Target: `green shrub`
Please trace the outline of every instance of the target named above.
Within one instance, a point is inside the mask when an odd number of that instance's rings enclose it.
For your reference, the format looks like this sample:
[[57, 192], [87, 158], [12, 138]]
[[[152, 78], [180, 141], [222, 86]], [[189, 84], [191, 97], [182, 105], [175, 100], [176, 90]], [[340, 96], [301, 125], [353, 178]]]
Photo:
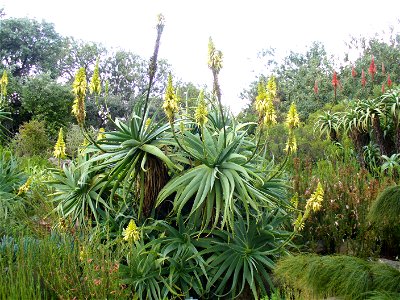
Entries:
[[15, 149], [15, 153], [19, 156], [33, 156], [38, 155], [42, 156], [47, 156], [49, 151], [51, 147], [51, 144], [46, 132], [45, 125], [44, 121], [32, 120], [20, 126], [19, 132], [15, 137], [12, 146]]

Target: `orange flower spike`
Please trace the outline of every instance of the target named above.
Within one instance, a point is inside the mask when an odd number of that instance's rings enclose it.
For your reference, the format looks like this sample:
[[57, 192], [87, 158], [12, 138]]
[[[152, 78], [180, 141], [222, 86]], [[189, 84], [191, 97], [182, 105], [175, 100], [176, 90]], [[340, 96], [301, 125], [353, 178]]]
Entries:
[[338, 80], [336, 71], [334, 71], [332, 80], [332, 84], [334, 88], [335, 101], [336, 103], [337, 87], [340, 85], [339, 80]]
[[365, 87], [366, 83], [366, 79], [364, 70], [362, 70], [361, 81], [362, 86]]
[[354, 79], [357, 75], [357, 73], [353, 65], [352, 68], [351, 74]]
[[390, 89], [392, 85], [392, 81], [390, 77], [390, 74], [388, 74], [387, 80], [387, 84]]
[[377, 71], [374, 59], [374, 57], [372, 54], [371, 62], [369, 68], [369, 70], [368, 71], [371, 76], [372, 81], [374, 80], [374, 76]]
[[315, 79], [314, 89], [314, 93], [317, 95], [319, 91], [318, 85], [318, 81], [316, 80]]

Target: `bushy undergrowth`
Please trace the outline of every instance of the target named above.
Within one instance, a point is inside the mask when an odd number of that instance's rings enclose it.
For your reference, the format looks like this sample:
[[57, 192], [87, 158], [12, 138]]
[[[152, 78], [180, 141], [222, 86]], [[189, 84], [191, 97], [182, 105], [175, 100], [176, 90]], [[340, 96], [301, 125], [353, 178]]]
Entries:
[[49, 138], [46, 132], [45, 123], [42, 121], [32, 120], [20, 126], [19, 132], [15, 137], [12, 143], [12, 147], [18, 156], [46, 156], [51, 146]]
[[301, 241], [307, 243], [311, 250], [323, 253], [343, 253], [366, 257], [379, 254], [379, 236], [377, 232], [371, 225], [367, 217], [370, 208], [378, 193], [392, 183], [391, 179], [386, 178], [376, 179], [366, 169], [360, 168], [355, 158], [349, 155], [343, 159], [322, 160], [315, 163], [309, 160], [294, 159], [293, 180], [294, 192], [298, 195], [300, 207], [305, 206], [305, 200], [315, 188], [318, 182], [321, 182], [324, 188], [324, 199], [321, 210], [309, 219], [301, 233], [303, 238]]
[[335, 296], [345, 300], [370, 299], [375, 299], [379, 295], [400, 295], [400, 271], [381, 262], [366, 261], [362, 259], [348, 256], [327, 256], [305, 255], [299, 255], [285, 258], [279, 261], [274, 271], [276, 278], [282, 285], [286, 287], [286, 292], [291, 291], [293, 295], [299, 299], [318, 299]]
[[92, 233], [91, 238], [81, 239], [63, 234], [54, 234], [40, 240], [26, 236], [18, 238], [4, 236], [0, 242], [0, 269], [3, 274], [0, 279], [0, 298], [5, 299], [115, 299], [123, 299], [128, 297], [129, 293], [119, 280], [119, 265], [117, 255], [118, 251], [111, 252], [110, 245], [98, 239]]

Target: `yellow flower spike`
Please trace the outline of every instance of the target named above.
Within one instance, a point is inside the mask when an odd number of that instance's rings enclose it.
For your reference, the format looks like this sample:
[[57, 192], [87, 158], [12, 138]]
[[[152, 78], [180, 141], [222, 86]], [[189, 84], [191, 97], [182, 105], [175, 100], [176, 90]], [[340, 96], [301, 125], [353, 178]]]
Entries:
[[294, 134], [293, 130], [290, 129], [289, 132], [288, 138], [285, 149], [284, 150], [289, 153], [293, 153], [297, 151], [297, 143], [296, 138]]
[[265, 110], [266, 95], [266, 91], [264, 83], [261, 79], [258, 84], [258, 95], [256, 96], [255, 105], [256, 110], [258, 113], [260, 118], [262, 118], [264, 116]]
[[273, 98], [275, 98], [277, 93], [277, 87], [276, 83], [275, 78], [274, 76], [271, 76], [268, 81], [267, 84], [267, 89], [268, 93], [270, 93], [271, 94]]
[[164, 26], [165, 24], [165, 18], [162, 14], [158, 14], [157, 17], [157, 26]]
[[81, 67], [78, 71], [75, 77], [75, 79], [73, 85], [73, 90], [74, 94], [78, 97], [85, 97], [86, 95], [87, 83], [86, 79], [86, 75], [85, 68]]
[[97, 139], [97, 141], [104, 139], [106, 139], [106, 135], [103, 133], [105, 133], [105, 129], [104, 128], [100, 128], [98, 132]]
[[198, 104], [196, 108], [195, 114], [195, 118], [196, 122], [199, 126], [204, 126], [207, 121], [208, 112], [204, 97], [204, 92], [205, 91], [201, 90], [199, 95]]
[[307, 201], [306, 205], [306, 209], [316, 212], [320, 210], [322, 206], [321, 204], [323, 200], [324, 192], [323, 188], [320, 182], [319, 182], [315, 191]]
[[146, 122], [145, 123], [145, 127], [146, 129], [150, 126], [152, 121], [151, 118], [147, 118]]
[[209, 68], [217, 73], [222, 69], [222, 53], [220, 50], [216, 50], [216, 49], [211, 37], [209, 38], [208, 51], [208, 64]]
[[87, 86], [85, 69], [83, 67], [78, 70], [78, 71], [76, 75], [75, 80], [73, 84], [73, 91], [76, 97], [73, 104], [72, 109], [72, 114], [74, 114], [76, 118], [79, 125], [83, 125], [86, 115], [85, 107], [85, 103], [84, 101], [85, 99]]
[[25, 183], [18, 189], [18, 193], [16, 194], [19, 196], [26, 193], [30, 188], [32, 181], [32, 177], [29, 177]]
[[184, 133], [185, 129], [185, 126], [183, 121], [181, 121], [179, 125], [180, 129], [180, 132], [181, 134]]
[[99, 59], [97, 59], [93, 74], [92, 79], [90, 83], [89, 89], [91, 94], [95, 93], [96, 95], [100, 95], [101, 91], [101, 84], [99, 72]]
[[277, 118], [274, 106], [271, 97], [267, 97], [264, 108], [264, 126], [269, 127], [277, 123], [276, 117]]
[[132, 218], [125, 230], [124, 228], [122, 233], [124, 241], [133, 242], [140, 240], [140, 233], [138, 229], [136, 224]]
[[299, 115], [298, 115], [295, 103], [293, 102], [290, 107], [287, 116], [286, 123], [290, 130], [298, 127], [300, 123]]
[[8, 76], [6, 71], [4, 69], [3, 74], [0, 80], [0, 92], [1, 94], [0, 103], [1, 105], [4, 99], [5, 101], [7, 94]]
[[64, 141], [63, 130], [64, 129], [60, 128], [57, 141], [55, 145], [53, 154], [55, 158], [62, 159], [66, 157], [66, 145]]
[[172, 83], [172, 76], [173, 75], [169, 74], [165, 97], [163, 105], [163, 108], [165, 112], [170, 123], [172, 123], [174, 120], [175, 113], [177, 113], [179, 109], [178, 104], [177, 97], [174, 91], [174, 89]]
[[304, 216], [300, 213], [299, 212], [298, 216], [293, 224], [294, 226], [295, 231], [302, 231], [304, 228], [304, 224], [305, 226], [304, 222], [305, 220]]

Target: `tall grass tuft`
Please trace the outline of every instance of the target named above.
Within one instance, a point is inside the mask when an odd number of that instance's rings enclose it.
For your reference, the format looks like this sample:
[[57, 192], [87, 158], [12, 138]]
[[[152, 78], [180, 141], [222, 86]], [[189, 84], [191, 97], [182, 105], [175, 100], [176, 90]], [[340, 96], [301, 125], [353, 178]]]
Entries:
[[369, 262], [358, 258], [347, 256], [327, 256], [305, 255], [288, 257], [278, 261], [274, 274], [281, 285], [285, 286], [295, 291], [306, 299], [318, 299], [335, 296], [345, 300], [369, 299], [367, 297], [381, 293], [393, 294], [400, 293], [400, 271], [383, 263], [375, 262]]
[[400, 224], [400, 186], [391, 186], [387, 188], [382, 192], [381, 192], [377, 198], [373, 203], [369, 212], [368, 217], [371, 222], [377, 225], [383, 225], [387, 227], [395, 226]]

